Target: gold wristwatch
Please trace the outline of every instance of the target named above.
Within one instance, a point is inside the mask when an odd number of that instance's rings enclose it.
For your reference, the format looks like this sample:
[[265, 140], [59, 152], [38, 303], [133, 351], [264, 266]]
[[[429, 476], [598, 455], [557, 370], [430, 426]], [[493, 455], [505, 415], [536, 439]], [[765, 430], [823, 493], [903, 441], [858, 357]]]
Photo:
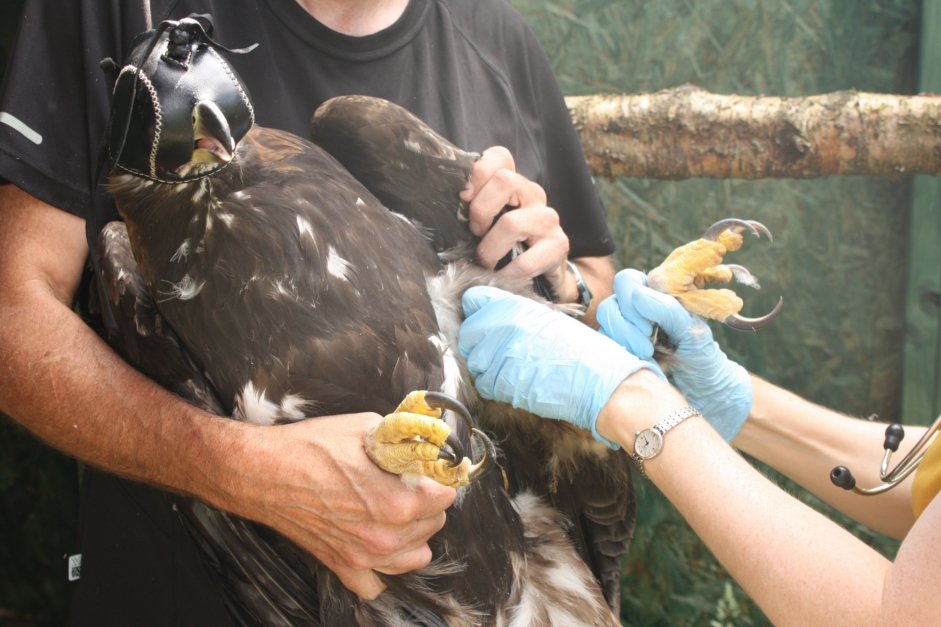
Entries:
[[690, 417], [700, 414], [693, 406], [687, 406], [673, 413], [652, 427], [643, 430], [636, 433], [632, 458], [637, 464], [642, 474], [647, 477], [643, 462], [656, 456], [662, 451], [665, 434], [671, 429]]

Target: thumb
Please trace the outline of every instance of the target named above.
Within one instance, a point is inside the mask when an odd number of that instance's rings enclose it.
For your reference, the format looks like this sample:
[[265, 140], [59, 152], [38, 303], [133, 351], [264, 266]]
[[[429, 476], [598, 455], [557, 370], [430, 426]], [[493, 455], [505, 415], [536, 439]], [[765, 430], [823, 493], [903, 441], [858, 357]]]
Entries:
[[677, 299], [670, 295], [661, 293], [648, 287], [636, 286], [632, 295], [631, 306], [642, 316], [659, 325], [665, 333], [677, 341], [687, 336], [694, 323], [693, 318], [680, 303]]
[[689, 314], [675, 298], [647, 287], [647, 276], [641, 271], [634, 269], [625, 269], [616, 274], [614, 282], [614, 290], [622, 316], [649, 338], [652, 334], [654, 325], [658, 325], [669, 335], [678, 339], [680, 334], [685, 332], [692, 322]]
[[492, 301], [501, 301], [511, 296], [509, 293], [495, 287], [489, 286], [474, 286], [465, 291], [462, 297], [462, 304], [464, 311], [465, 317], [469, 317], [481, 309]]
[[630, 321], [625, 317], [616, 297], [610, 297], [601, 302], [596, 311], [596, 319], [603, 334], [617, 342], [637, 357], [643, 360], [650, 360], [654, 352], [654, 348], [650, 338], [652, 331], [652, 325], [644, 319], [639, 326], [635, 321]]
[[345, 587], [356, 594], [362, 599], [368, 601], [373, 600], [377, 597], [384, 591], [386, 587], [373, 570], [367, 569], [355, 569], [337, 566], [332, 568], [333, 571], [341, 581]]

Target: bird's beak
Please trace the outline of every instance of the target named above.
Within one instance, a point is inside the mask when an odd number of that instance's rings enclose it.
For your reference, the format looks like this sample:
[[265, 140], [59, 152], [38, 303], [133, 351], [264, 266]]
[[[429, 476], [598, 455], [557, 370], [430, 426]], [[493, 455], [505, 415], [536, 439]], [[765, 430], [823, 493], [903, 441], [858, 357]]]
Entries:
[[207, 163], [227, 163], [231, 161], [234, 155], [236, 144], [227, 120], [217, 105], [210, 101], [198, 101], [193, 112], [194, 148], [193, 161]]

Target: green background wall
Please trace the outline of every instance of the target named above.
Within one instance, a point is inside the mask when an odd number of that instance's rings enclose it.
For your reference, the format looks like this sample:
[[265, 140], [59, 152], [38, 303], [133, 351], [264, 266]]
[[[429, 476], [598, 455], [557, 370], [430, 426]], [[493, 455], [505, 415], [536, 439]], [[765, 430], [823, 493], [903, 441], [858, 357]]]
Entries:
[[[734, 260], [747, 265], [762, 279], [763, 291], [746, 294], [746, 314], [764, 313], [783, 294], [786, 308], [773, 326], [754, 335], [716, 330], [727, 351], [755, 372], [816, 401], [855, 414], [897, 419], [901, 402], [911, 180], [849, 177], [803, 181], [708, 181], [666, 182], [630, 179], [599, 180], [618, 245], [618, 266], [651, 269], [673, 247], [694, 237], [715, 219], [732, 216], [761, 220], [774, 232], [774, 244], [751, 239]], [[643, 92], [692, 83], [721, 94], [798, 96], [847, 89], [911, 94], [917, 90], [921, 3], [915, 0], [659, 0], [655, 2], [583, 0], [551, 1], [511, 0], [538, 33], [567, 94]], [[60, 622], [64, 591], [65, 555], [73, 532], [75, 467], [2, 421], [0, 433], [0, 625], [17, 616], [25, 624]], [[653, 488], [639, 481], [642, 498], [637, 535], [624, 576], [624, 624], [762, 624], [764, 620]], [[0, 53], [7, 47], [18, 0], [0, 0]], [[895, 544], [853, 528], [861, 536], [891, 555]], [[909, 420], [925, 422], [930, 416], [911, 416]]]
[[[779, 295], [785, 296], [784, 310], [773, 326], [753, 335], [718, 329], [716, 334], [729, 353], [754, 372], [814, 400], [852, 414], [898, 418], [902, 388], [902, 350], [905, 340], [905, 293], [911, 180], [848, 177], [801, 181], [657, 181], [630, 179], [599, 181], [619, 247], [618, 262], [623, 267], [652, 268], [676, 245], [696, 236], [715, 219], [728, 216], [759, 219], [774, 232], [774, 245], [750, 238], [735, 258], [758, 274], [764, 289], [756, 294], [739, 289], [752, 316], [769, 310]], [[567, 94], [646, 92], [692, 83], [719, 94], [798, 96], [848, 89], [913, 94], [917, 86], [920, 3], [911, 1], [795, 0], [718, 0], [635, 2], [511, 0], [538, 32]], [[623, 622], [634, 625], [696, 624], [762, 624], [764, 619], [692, 536], [685, 524], [649, 484], [637, 483], [643, 495], [638, 529], [624, 577]], [[854, 526], [856, 533], [891, 555], [895, 545]], [[925, 422], [929, 416], [914, 416], [909, 420]], [[874, 464], [882, 451], [875, 442]]]

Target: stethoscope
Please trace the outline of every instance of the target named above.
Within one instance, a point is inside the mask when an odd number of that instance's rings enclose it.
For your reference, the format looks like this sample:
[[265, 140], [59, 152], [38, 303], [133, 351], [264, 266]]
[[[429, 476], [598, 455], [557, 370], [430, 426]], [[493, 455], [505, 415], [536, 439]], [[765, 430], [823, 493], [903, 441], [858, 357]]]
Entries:
[[894, 468], [889, 470], [889, 462], [892, 455], [897, 449], [904, 436], [904, 430], [901, 424], [893, 423], [888, 426], [885, 433], [884, 447], [885, 451], [880, 468], [880, 477], [883, 483], [871, 488], [861, 488], [856, 485], [856, 481], [851, 471], [845, 466], [835, 467], [830, 474], [830, 478], [833, 484], [844, 489], [853, 491], [858, 494], [870, 496], [884, 493], [900, 483], [917, 468], [925, 455], [925, 449], [934, 434], [941, 429], [941, 417], [940, 415], [914, 446]]

